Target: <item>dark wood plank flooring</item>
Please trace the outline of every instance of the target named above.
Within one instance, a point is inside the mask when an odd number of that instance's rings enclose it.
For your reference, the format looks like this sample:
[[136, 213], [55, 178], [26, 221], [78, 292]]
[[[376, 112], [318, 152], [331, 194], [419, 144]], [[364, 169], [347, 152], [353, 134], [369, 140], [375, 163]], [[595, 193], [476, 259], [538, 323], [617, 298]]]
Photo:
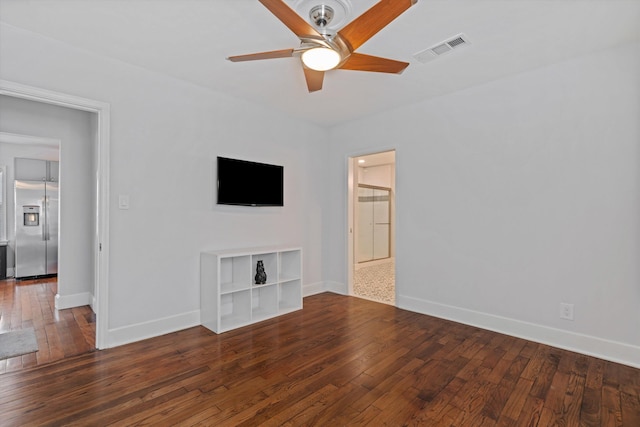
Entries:
[[201, 326], [112, 349], [88, 353], [49, 364], [0, 375], [0, 423], [4, 426], [73, 425], [126, 426], [132, 425], [273, 426], [411, 425], [420, 426], [640, 426], [640, 370], [591, 357], [399, 309], [395, 307], [356, 298], [327, 293], [305, 298], [304, 310], [217, 336]]
[[38, 365], [42, 365], [68, 357], [95, 350], [95, 315], [89, 306], [60, 310], [55, 309], [55, 296], [57, 292], [57, 277], [48, 277], [38, 279], [17, 281], [10, 279], [0, 281], [0, 333], [20, 329], [33, 328], [36, 334], [39, 351], [21, 356], [0, 360], [0, 374]]

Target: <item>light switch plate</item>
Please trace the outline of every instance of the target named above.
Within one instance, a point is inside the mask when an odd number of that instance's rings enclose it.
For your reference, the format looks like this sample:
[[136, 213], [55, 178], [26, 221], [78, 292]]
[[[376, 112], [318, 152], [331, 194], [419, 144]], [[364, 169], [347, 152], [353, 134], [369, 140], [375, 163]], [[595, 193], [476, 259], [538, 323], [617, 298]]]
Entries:
[[129, 208], [129, 196], [127, 195], [119, 195], [118, 201], [118, 205], [119, 209], [124, 210], [130, 209]]

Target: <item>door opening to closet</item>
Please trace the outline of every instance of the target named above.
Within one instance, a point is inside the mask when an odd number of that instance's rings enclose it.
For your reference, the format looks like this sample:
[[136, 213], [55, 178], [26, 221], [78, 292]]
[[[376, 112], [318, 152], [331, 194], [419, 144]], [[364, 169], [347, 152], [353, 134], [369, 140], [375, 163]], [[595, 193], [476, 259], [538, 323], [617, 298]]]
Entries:
[[395, 280], [394, 214], [395, 208], [394, 198], [395, 190], [395, 151], [380, 152], [351, 158], [350, 174], [351, 180], [350, 191], [351, 240], [350, 263], [351, 277], [349, 289], [351, 295], [393, 305], [396, 301]]

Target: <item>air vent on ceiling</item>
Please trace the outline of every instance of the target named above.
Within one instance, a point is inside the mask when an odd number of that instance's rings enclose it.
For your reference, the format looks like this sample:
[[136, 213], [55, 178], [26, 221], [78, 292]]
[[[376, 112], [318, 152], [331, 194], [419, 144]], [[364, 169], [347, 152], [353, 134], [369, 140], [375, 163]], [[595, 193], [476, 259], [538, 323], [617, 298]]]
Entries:
[[437, 44], [427, 49], [417, 53], [413, 56], [420, 62], [425, 63], [430, 61], [440, 56], [453, 50], [461, 47], [470, 44], [464, 34], [460, 34], [455, 36], [450, 39]]

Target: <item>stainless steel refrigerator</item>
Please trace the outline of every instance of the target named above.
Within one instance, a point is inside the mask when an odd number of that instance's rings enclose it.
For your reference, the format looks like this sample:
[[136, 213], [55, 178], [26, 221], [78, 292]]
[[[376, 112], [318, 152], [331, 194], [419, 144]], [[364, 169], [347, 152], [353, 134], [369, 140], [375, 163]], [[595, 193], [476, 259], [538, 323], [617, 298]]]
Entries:
[[15, 180], [15, 225], [15, 277], [20, 278], [36, 276], [57, 274], [58, 258], [58, 223], [59, 189], [58, 182]]

